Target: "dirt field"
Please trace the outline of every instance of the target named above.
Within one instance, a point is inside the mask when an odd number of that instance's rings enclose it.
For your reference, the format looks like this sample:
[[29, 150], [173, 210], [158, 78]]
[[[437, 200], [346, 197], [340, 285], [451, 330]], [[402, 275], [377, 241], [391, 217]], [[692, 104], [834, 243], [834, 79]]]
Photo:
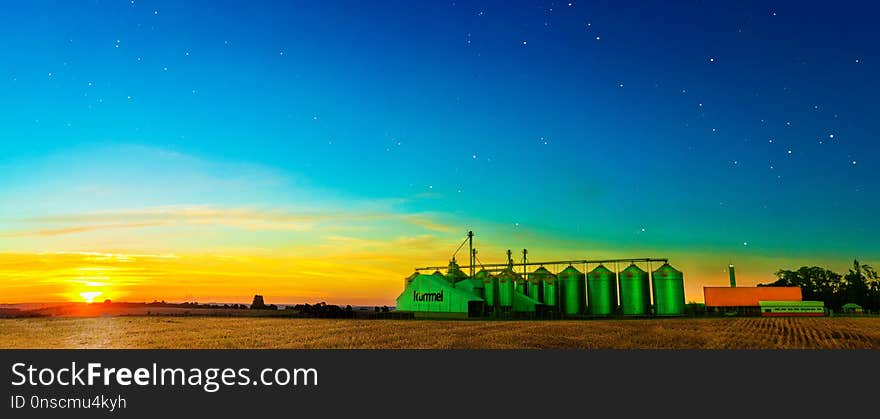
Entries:
[[0, 348], [190, 348], [194, 349], [265, 348], [338, 348], [342, 349], [379, 348], [482, 349], [611, 348], [646, 349], [737, 349], [792, 348], [829, 349], [880, 348], [880, 318], [756, 318], [554, 321], [454, 321], [353, 320], [187, 317], [103, 317], [95, 318], [0, 319]]

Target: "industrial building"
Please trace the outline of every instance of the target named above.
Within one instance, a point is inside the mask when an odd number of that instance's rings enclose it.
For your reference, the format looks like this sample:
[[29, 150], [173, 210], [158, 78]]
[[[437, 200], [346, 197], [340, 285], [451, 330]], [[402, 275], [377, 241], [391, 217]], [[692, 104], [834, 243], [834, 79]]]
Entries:
[[819, 301], [803, 301], [801, 288], [796, 286], [792, 287], [763, 286], [753, 287], [737, 287], [734, 264], [729, 266], [730, 287], [704, 287], [704, 299], [707, 313], [717, 315], [778, 316], [825, 316], [824, 302]]
[[[668, 259], [648, 258], [635, 258], [596, 260], [528, 261], [528, 249], [523, 249], [521, 262], [514, 263], [511, 250], [507, 250], [507, 263], [483, 264], [478, 262], [473, 244], [473, 233], [469, 232], [465, 240], [453, 254], [447, 266], [418, 268], [405, 281], [404, 290], [397, 299], [396, 312], [412, 312], [415, 317], [448, 318], [490, 317], [505, 318], [549, 318], [623, 315], [633, 317], [654, 316], [680, 316], [684, 314], [685, 304], [683, 274], [668, 264]], [[469, 249], [470, 263], [466, 266], [459, 266], [455, 258], [466, 243]]]

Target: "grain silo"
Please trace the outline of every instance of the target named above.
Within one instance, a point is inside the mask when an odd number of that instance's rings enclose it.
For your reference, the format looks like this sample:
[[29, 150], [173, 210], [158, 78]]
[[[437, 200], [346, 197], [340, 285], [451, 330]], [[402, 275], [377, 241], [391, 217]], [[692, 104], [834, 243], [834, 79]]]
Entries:
[[499, 273], [497, 277], [498, 281], [498, 301], [502, 311], [509, 311], [513, 304], [515, 289], [515, 282], [519, 279], [519, 275], [511, 269], [505, 269]]
[[475, 276], [475, 278], [483, 283], [483, 296], [488, 307], [493, 307], [496, 305], [498, 292], [498, 279], [488, 271], [482, 268]]
[[542, 266], [528, 275], [528, 282], [527, 295], [537, 301], [544, 302], [543, 287], [545, 280], [553, 276], [553, 274]]
[[562, 314], [571, 316], [583, 314], [585, 312], [586, 298], [586, 290], [585, 275], [570, 265], [558, 274], [559, 303]]
[[656, 269], [652, 274], [652, 285], [655, 309], [655, 314], [659, 316], [676, 316], [683, 315], [685, 311], [685, 301], [683, 277], [682, 273], [667, 263]]
[[587, 286], [588, 308], [589, 314], [596, 316], [605, 316], [613, 314], [616, 309], [617, 303], [617, 293], [616, 274], [604, 266], [600, 264], [587, 275]]
[[464, 273], [454, 259], [449, 262], [446, 277], [449, 282], [454, 284], [469, 277]]
[[621, 272], [619, 277], [620, 297], [620, 302], [622, 314], [626, 316], [641, 316], [649, 314], [650, 308], [650, 286], [647, 272], [646, 272], [633, 263]]
[[514, 283], [514, 288], [516, 292], [524, 295], [528, 295], [528, 284], [529, 286], [528, 279], [523, 275], [517, 274]]
[[542, 279], [542, 302], [553, 311], [557, 311], [559, 304], [559, 295], [558, 280], [557, 276], [551, 273]]

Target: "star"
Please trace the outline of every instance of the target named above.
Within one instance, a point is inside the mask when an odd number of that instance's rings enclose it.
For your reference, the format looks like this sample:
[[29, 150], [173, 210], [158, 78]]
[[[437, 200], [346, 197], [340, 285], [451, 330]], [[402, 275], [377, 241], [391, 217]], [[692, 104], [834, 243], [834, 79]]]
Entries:
[[522, 41], [522, 45], [527, 45], [527, 41], [523, 40], [525, 41]]

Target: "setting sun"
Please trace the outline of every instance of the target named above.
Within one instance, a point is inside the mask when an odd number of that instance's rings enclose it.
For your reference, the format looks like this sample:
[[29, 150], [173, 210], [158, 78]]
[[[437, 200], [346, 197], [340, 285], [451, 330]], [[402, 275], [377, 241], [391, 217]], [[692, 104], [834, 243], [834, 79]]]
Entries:
[[93, 303], [95, 298], [99, 297], [102, 293], [103, 292], [95, 291], [90, 291], [88, 292], [84, 292], [80, 293], [80, 296], [88, 303]]

